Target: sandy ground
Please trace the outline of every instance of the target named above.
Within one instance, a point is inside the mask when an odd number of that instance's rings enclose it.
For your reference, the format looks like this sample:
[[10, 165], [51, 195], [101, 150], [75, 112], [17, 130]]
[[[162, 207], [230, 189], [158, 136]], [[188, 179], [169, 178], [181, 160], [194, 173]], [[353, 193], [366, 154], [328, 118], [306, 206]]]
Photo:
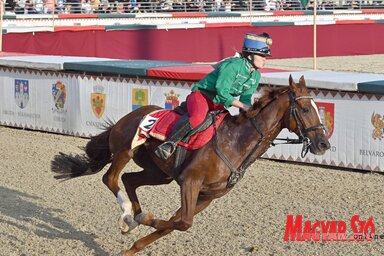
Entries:
[[[213, 202], [208, 208], [195, 218], [193, 227], [184, 233], [176, 231], [156, 242], [137, 255], [324, 255], [384, 255], [384, 175], [278, 162], [266, 160], [259, 160], [249, 168], [244, 178], [228, 195]], [[125, 236], [120, 234], [117, 224], [120, 210], [113, 195], [101, 181], [103, 173], [62, 182], [55, 180], [50, 170], [50, 160], [60, 151], [67, 153], [81, 153], [79, 147], [86, 145], [87, 139], [10, 128], [0, 127], [0, 196], [0, 255], [8, 256], [21, 255], [62, 255], [66, 256], [79, 255], [118, 255], [121, 250], [129, 247], [136, 240], [153, 230], [142, 226], [136, 234]], [[354, 241], [340, 242], [284, 242], [287, 214], [303, 215], [303, 221], [334, 220], [346, 223], [346, 234], [347, 238], [353, 235], [351, 220], [354, 215], [359, 215], [359, 220], [366, 221], [372, 217], [378, 240], [358, 242]], [[179, 206], [179, 188], [175, 183], [165, 186], [140, 188], [139, 193], [144, 211], [151, 212], [162, 218], [169, 218]], [[318, 63], [318, 69], [343, 70], [384, 73], [384, 55], [372, 56], [321, 58]], [[268, 67], [306, 69], [312, 67], [312, 59], [292, 59], [290, 60], [270, 60]], [[137, 169], [134, 164], [129, 164], [126, 171]]]

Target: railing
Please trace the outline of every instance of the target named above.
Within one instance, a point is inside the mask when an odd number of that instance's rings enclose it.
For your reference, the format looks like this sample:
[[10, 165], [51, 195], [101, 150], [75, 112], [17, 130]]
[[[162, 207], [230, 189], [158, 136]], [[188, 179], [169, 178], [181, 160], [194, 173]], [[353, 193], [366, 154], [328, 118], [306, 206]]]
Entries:
[[[91, 14], [92, 13], [150, 13], [183, 12], [214, 12], [249, 11], [251, 2], [253, 11], [294, 10], [310, 10], [314, 8], [311, 1], [305, 9], [299, 0], [256, 0], [252, 1], [244, 0], [186, 0], [169, 0], [151, 1], [141, 0], [113, 1], [101, 0], [100, 2], [93, 0], [48, 0], [52, 3], [48, 3], [44, 0], [18, 0], [14, 1], [6, 1], [5, 9], [5, 13], [26, 14], [45, 14], [52, 13], [53, 9], [55, 13]], [[321, 0], [317, 2], [318, 9], [323, 10], [352, 9], [384, 9], [384, 0]], [[54, 9], [52, 2], [55, 2]]]

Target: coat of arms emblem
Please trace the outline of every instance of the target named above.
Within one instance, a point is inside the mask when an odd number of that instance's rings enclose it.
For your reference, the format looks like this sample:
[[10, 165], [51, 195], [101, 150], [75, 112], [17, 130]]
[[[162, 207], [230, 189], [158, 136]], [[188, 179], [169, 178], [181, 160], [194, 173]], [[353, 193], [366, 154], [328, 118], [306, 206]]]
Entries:
[[91, 102], [92, 110], [94, 114], [97, 118], [100, 118], [103, 114], [105, 110], [106, 96], [107, 95], [103, 93], [104, 89], [101, 85], [97, 86], [94, 86], [94, 93], [91, 93]]
[[66, 101], [66, 98], [67, 94], [65, 85], [60, 81], [59, 81], [52, 85], [52, 93], [56, 109], [63, 109]]
[[384, 136], [383, 137], [384, 129], [384, 115], [383, 117], [379, 114], [373, 112], [371, 118], [371, 122], [374, 128], [372, 134], [372, 138], [376, 140], [376, 139], [381, 140]]
[[26, 107], [29, 101], [29, 81], [27, 80], [15, 79], [14, 90], [14, 96], [16, 103], [18, 106], [18, 107], [22, 109]]
[[163, 94], [166, 96], [165, 107], [165, 109], [169, 110], [173, 110], [176, 107], [180, 105], [178, 97], [179, 99], [180, 94], [177, 94], [172, 90], [168, 93]]
[[148, 91], [147, 89], [133, 88], [132, 91], [132, 110], [135, 110], [141, 107], [141, 106], [148, 105]]
[[320, 118], [322, 122], [326, 129], [327, 134], [327, 138], [330, 139], [333, 133], [334, 129], [334, 103], [328, 103], [320, 102], [316, 102], [317, 107], [318, 106]]

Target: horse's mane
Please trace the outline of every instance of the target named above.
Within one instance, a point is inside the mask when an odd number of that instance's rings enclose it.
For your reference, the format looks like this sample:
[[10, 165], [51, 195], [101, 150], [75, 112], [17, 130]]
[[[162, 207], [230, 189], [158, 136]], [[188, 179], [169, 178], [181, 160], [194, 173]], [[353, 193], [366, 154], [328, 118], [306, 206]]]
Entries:
[[262, 89], [262, 94], [260, 98], [252, 105], [246, 113], [243, 113], [239, 115], [237, 121], [238, 123], [242, 123], [245, 119], [250, 119], [256, 117], [263, 108], [276, 98], [277, 98], [285, 91], [287, 91], [287, 88], [283, 87], [279, 88], [274, 88], [271, 86], [267, 86]]

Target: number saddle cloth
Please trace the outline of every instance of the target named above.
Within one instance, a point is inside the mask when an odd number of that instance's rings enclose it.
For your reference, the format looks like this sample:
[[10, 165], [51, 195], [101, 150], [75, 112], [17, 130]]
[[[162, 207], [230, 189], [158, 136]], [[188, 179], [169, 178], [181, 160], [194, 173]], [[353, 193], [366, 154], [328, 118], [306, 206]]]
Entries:
[[[173, 110], [158, 110], [147, 114], [149, 115], [144, 116], [137, 130], [131, 145], [132, 149], [142, 144], [149, 138], [155, 138], [161, 141], [165, 141], [167, 137], [171, 134], [173, 127], [178, 121], [182, 116], [182, 115]], [[188, 150], [195, 150], [200, 148], [207, 144], [211, 140], [215, 133], [215, 129], [212, 123], [209, 127], [192, 135], [188, 141], [181, 141], [177, 144], [184, 147]], [[228, 110], [214, 116], [216, 125], [217, 129], [228, 113]]]

